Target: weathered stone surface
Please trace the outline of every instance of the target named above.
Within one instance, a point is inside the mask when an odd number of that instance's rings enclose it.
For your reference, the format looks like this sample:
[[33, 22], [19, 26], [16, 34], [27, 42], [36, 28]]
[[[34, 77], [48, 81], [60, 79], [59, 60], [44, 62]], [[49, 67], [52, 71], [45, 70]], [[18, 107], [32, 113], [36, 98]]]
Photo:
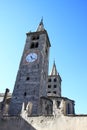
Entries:
[[54, 117], [52, 116], [44, 117], [46, 116], [32, 117], [26, 117], [25, 115], [24, 119], [21, 117], [7, 117], [9, 118], [4, 117], [3, 119], [0, 119], [0, 130], [87, 130], [87, 116], [65, 116], [61, 115], [61, 116]]

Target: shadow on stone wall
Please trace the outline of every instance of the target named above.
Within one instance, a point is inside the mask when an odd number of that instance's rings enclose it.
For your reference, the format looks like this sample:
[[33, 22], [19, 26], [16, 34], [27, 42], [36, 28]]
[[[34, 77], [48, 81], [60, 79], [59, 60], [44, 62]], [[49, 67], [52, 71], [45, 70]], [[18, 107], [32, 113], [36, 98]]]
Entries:
[[37, 130], [35, 128], [28, 123], [21, 117], [4, 117], [0, 119], [0, 130]]

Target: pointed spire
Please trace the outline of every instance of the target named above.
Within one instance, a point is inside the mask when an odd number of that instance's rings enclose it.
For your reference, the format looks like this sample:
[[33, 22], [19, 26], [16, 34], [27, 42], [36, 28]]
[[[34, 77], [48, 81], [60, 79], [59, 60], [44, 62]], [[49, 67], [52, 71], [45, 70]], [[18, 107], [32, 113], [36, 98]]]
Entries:
[[58, 75], [57, 68], [56, 70], [55, 60], [53, 66], [51, 73], [51, 75]]
[[44, 27], [43, 20], [43, 16], [42, 18], [37, 29], [37, 31], [41, 31], [45, 30]]

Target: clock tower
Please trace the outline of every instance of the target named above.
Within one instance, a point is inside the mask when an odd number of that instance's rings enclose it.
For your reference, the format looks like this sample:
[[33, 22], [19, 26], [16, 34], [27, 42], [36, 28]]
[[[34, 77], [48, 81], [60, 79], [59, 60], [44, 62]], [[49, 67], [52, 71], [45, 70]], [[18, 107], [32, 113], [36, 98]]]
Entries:
[[36, 31], [34, 32], [28, 32], [26, 35], [26, 41], [23, 53], [20, 64], [14, 88], [10, 105], [9, 110], [9, 114], [12, 115], [19, 115], [21, 112], [23, 102], [25, 105], [25, 110], [28, 103], [31, 105], [31, 115], [40, 115], [41, 113], [40, 102], [40, 98], [43, 97], [47, 97], [46, 92], [47, 80], [48, 74], [49, 56], [49, 49], [51, 45], [50, 44], [49, 38], [46, 30], [44, 28], [43, 21], [42, 19]]

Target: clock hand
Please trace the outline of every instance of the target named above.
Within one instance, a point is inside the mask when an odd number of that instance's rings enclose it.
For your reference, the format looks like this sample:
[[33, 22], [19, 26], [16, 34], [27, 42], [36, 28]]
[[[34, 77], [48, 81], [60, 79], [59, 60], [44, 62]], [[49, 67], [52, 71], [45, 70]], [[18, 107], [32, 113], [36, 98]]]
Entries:
[[31, 57], [30, 55], [31, 59], [33, 59], [32, 56]]
[[35, 58], [31, 56], [30, 55], [31, 59], [35, 59]]

